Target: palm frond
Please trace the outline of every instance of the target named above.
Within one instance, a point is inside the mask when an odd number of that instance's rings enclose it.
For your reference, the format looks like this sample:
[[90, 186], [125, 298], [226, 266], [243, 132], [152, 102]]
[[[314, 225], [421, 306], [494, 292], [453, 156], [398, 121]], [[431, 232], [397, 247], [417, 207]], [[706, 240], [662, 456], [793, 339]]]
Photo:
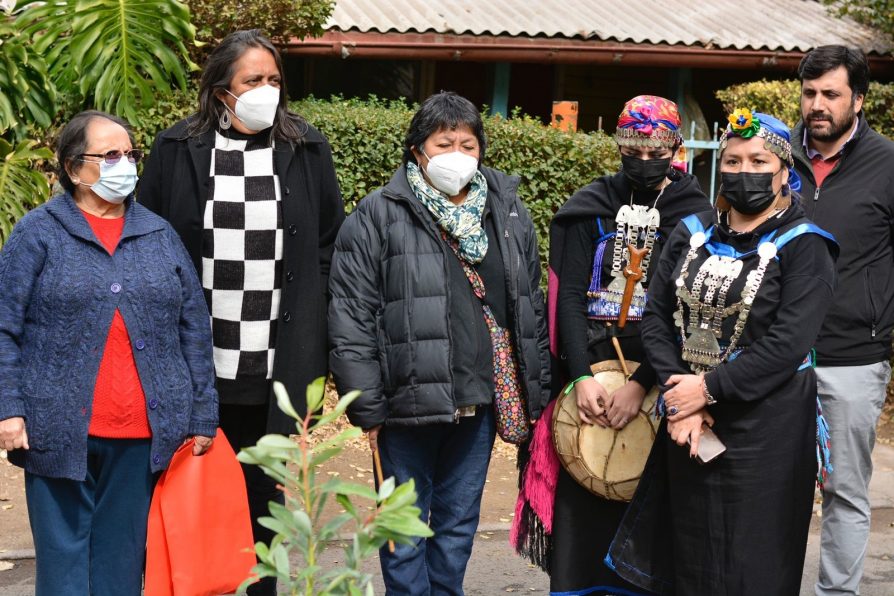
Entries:
[[51, 193], [48, 178], [35, 165], [52, 157], [52, 152], [45, 147], [37, 148], [36, 141], [23, 141], [14, 145], [0, 138], [0, 245], [9, 236], [16, 221], [32, 208], [46, 201]]
[[187, 84], [186, 71], [197, 68], [189, 59], [186, 45], [194, 40], [195, 33], [186, 5], [176, 0], [49, 0], [45, 2], [28, 1], [18, 18], [18, 25], [32, 37], [36, 49], [46, 54], [50, 74], [59, 88], [78, 94], [85, 103], [126, 118], [134, 125], [141, 124], [140, 112], [151, 105], [155, 96], [168, 94], [174, 86], [183, 90]]

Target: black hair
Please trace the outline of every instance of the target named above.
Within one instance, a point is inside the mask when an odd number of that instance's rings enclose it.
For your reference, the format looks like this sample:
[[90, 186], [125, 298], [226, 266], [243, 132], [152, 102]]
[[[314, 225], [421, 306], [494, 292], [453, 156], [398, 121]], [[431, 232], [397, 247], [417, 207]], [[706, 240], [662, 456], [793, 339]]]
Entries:
[[412, 149], [420, 150], [428, 138], [433, 134], [441, 130], [454, 130], [461, 126], [468, 126], [476, 137], [479, 144], [479, 163], [483, 161], [487, 143], [482, 119], [480, 113], [471, 101], [453, 92], [446, 92], [442, 91], [427, 98], [422, 104], [413, 117], [405, 137], [403, 163], [416, 162]]
[[76, 174], [84, 164], [79, 158], [87, 151], [88, 142], [87, 131], [90, 123], [97, 118], [103, 118], [121, 126], [127, 131], [132, 147], [134, 143], [134, 137], [129, 123], [121, 118], [105, 112], [94, 110], [87, 110], [76, 114], [64, 127], [56, 138], [57, 175], [61, 186], [68, 192], [74, 194], [76, 187], [65, 166], [69, 167]]
[[300, 141], [308, 131], [307, 123], [299, 116], [289, 111], [287, 103], [287, 92], [281, 57], [275, 45], [258, 29], [236, 31], [227, 35], [208, 57], [201, 76], [198, 99], [198, 112], [190, 121], [188, 132], [189, 136], [197, 136], [209, 130], [216, 130], [222, 113], [227, 108], [215, 95], [220, 90], [229, 90], [234, 74], [234, 65], [247, 50], [254, 48], [266, 49], [274, 58], [280, 77], [280, 97], [276, 115], [271, 131], [271, 138], [294, 142]]
[[802, 83], [806, 80], [814, 80], [835, 69], [844, 66], [848, 75], [848, 82], [854, 97], [858, 95], [867, 96], [870, 73], [867, 59], [864, 53], [858, 49], [850, 48], [840, 45], [824, 45], [816, 48], [807, 53], [801, 61], [798, 67], [798, 77]]

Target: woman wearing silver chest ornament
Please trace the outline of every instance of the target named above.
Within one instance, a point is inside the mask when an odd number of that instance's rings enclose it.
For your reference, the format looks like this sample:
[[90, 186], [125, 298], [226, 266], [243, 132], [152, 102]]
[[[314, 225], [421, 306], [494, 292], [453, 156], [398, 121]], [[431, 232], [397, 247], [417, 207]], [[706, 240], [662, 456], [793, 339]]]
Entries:
[[[650, 288], [650, 299], [641, 325], [645, 347], [663, 389], [665, 419], [660, 428], [637, 492], [616, 536], [607, 559], [622, 577], [655, 594], [797, 594], [800, 584], [819, 458], [822, 474], [828, 470], [821, 456], [826, 445], [816, 403], [816, 380], [810, 353], [834, 289], [837, 245], [832, 237], [805, 218], [796, 193], [800, 183], [793, 169], [788, 127], [771, 116], [737, 109], [722, 139], [720, 161], [722, 184], [716, 210], [686, 217], [670, 238]], [[711, 426], [727, 450], [709, 462], [700, 448], [705, 424]]]
[[[555, 421], [571, 406], [577, 409], [580, 424], [569, 432], [580, 446], [584, 434], [616, 437], [640, 411], [655, 382], [655, 374], [645, 357], [639, 327], [648, 289], [666, 239], [683, 217], [711, 208], [695, 177], [672, 168], [672, 158], [682, 142], [680, 118], [676, 104], [664, 98], [642, 94], [627, 101], [619, 115], [615, 137], [622, 164], [621, 172], [599, 177], [575, 193], [561, 208], [551, 223], [549, 324], [551, 349], [560, 367], [554, 395], [571, 379], [576, 392], [555, 399], [539, 423], [530, 449], [510, 540], [518, 552], [551, 573], [550, 591], [560, 593], [634, 594], [636, 589], [601, 563], [631, 497], [611, 490], [593, 494], [591, 480], [547, 461], [558, 455], [568, 467], [559, 438], [537, 439], [552, 432], [546, 429], [571, 428], [554, 422], [553, 408], [559, 411]], [[602, 376], [594, 378], [590, 365], [613, 366], [621, 351], [631, 371], [617, 389]], [[630, 451], [638, 460], [640, 470], [649, 450], [649, 443], [631, 445]], [[623, 272], [636, 264], [631, 252], [638, 257], [641, 277], [628, 279]], [[581, 448], [593, 462], [603, 454], [596, 448]], [[629, 307], [622, 306], [626, 293]], [[627, 321], [619, 320], [623, 310]]]

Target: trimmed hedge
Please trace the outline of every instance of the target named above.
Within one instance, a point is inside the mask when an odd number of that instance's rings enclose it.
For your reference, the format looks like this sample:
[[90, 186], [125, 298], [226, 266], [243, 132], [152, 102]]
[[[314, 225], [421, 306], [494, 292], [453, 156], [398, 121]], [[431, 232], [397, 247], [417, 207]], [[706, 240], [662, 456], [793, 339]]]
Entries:
[[[728, 114], [737, 108], [743, 107], [770, 114], [780, 119], [790, 126], [794, 126], [800, 119], [800, 82], [796, 80], [775, 81], [761, 80], [737, 85], [716, 91], [715, 95], [721, 102]], [[894, 84], [886, 84], [871, 82], [867, 96], [864, 100], [863, 111], [868, 122], [876, 131], [890, 137], [894, 136]]]
[[[483, 115], [488, 143], [484, 164], [499, 170], [521, 176], [519, 195], [530, 212], [537, 230], [544, 271], [548, 252], [548, 230], [553, 214], [575, 191], [598, 177], [618, 170], [620, 162], [616, 145], [610, 136], [603, 133], [569, 133], [545, 126], [539, 121], [515, 110], [509, 118]], [[327, 100], [311, 98], [291, 103], [290, 107], [321, 131], [329, 141], [342, 194], [349, 213], [359, 200], [388, 181], [401, 162], [404, 135], [417, 106], [398, 101], [383, 100], [372, 97], [366, 100], [334, 98]], [[148, 151], [157, 133], [196, 110], [195, 91], [191, 89], [157, 101], [147, 112], [144, 126], [133, 129], [137, 145]]]
[[[571, 194], [597, 177], [616, 171], [620, 164], [617, 148], [613, 140], [603, 133], [567, 133], [542, 125], [539, 120], [523, 115], [516, 111], [507, 119], [497, 116], [483, 116], [488, 145], [484, 162], [488, 166], [521, 177], [519, 195], [530, 212], [538, 233], [542, 260], [545, 266], [548, 248], [548, 228], [553, 215]], [[339, 183], [349, 211], [368, 193], [386, 183], [400, 164], [403, 151], [403, 138], [416, 107], [397, 101], [343, 99], [338, 97], [326, 100], [309, 99], [293, 103], [291, 107], [324, 133], [331, 144]]]

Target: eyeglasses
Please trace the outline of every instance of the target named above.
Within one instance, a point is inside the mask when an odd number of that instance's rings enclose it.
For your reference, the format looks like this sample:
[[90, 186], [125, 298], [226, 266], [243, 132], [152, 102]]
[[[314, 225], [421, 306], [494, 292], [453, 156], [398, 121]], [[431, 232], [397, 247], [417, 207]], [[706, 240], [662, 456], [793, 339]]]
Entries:
[[[80, 155], [80, 157], [94, 157], [101, 158], [107, 165], [113, 165], [119, 162], [123, 155], [132, 163], [139, 163], [144, 156], [144, 152], [138, 149], [133, 149], [125, 152], [117, 150], [111, 150], [101, 154], [89, 154], [85, 153]], [[81, 160], [84, 161], [93, 161], [91, 160]]]

